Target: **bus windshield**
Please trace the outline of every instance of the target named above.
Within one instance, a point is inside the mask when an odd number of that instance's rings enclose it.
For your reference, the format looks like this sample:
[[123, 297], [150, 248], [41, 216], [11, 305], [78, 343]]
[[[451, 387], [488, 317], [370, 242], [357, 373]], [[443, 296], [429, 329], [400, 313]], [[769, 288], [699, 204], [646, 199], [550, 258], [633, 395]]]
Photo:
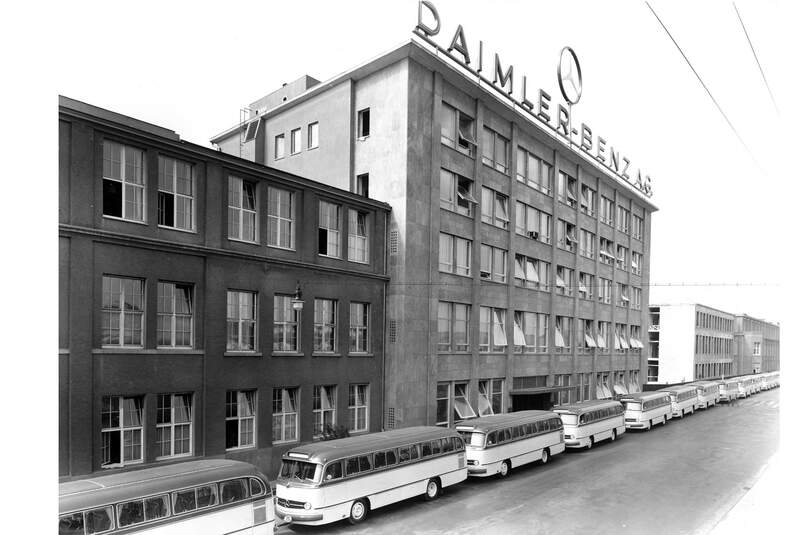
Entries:
[[636, 411], [640, 411], [642, 410], [642, 406], [641, 402], [629, 401], [623, 401], [627, 410]]
[[485, 443], [485, 433], [465, 431], [459, 431], [463, 438], [465, 442], [468, 446], [483, 447]]
[[303, 461], [289, 460], [291, 461], [283, 460], [281, 465], [280, 476], [289, 479], [297, 479], [303, 481], [318, 482], [321, 466], [317, 464]]
[[564, 425], [577, 425], [578, 423], [578, 416], [573, 414], [571, 414], [559, 413], [560, 416]]

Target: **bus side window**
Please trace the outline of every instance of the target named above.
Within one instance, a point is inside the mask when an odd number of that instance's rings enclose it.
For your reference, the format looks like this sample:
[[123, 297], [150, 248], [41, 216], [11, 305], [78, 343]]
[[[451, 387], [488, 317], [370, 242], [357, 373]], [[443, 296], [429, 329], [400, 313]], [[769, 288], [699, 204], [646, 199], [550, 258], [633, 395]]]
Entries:
[[185, 490], [176, 492], [172, 494], [173, 504], [173, 513], [178, 514], [197, 509], [195, 493], [194, 489]]
[[442, 440], [443, 446], [443, 452], [445, 453], [449, 452], [453, 450], [453, 445], [450, 439], [446, 438]]
[[264, 484], [260, 480], [256, 478], [250, 478], [250, 490], [251, 496], [255, 497], [260, 496], [265, 492]]
[[410, 460], [410, 455], [408, 447], [403, 447], [399, 448], [399, 461], [400, 463], [407, 462]]
[[432, 450], [432, 454], [436, 455], [440, 454], [442, 449], [441, 446], [441, 439], [437, 439], [431, 442]]
[[422, 457], [427, 457], [431, 456], [432, 452], [431, 443], [429, 442], [425, 442], [421, 444], [422, 448], [422, 452], [421, 453]]
[[220, 483], [220, 488], [221, 504], [230, 503], [243, 500], [247, 497], [247, 488], [243, 479], [227, 480]]
[[90, 510], [85, 513], [85, 525], [87, 534], [103, 533], [103, 532], [112, 530], [114, 528], [113, 517], [113, 511], [111, 506]]
[[59, 526], [58, 530], [59, 535], [84, 535], [84, 530], [83, 513], [80, 512], [67, 515], [59, 516]]
[[504, 436], [504, 440], [506, 441], [510, 441], [511, 439], [511, 429], [509, 428], [507, 428], [503, 430]]
[[359, 464], [358, 457], [353, 457], [346, 460], [346, 475], [349, 476], [357, 474], [359, 471]]
[[374, 468], [377, 469], [384, 468], [386, 465], [386, 452], [385, 451], [381, 452], [376, 452], [374, 455]]
[[371, 460], [369, 455], [365, 455], [367, 456], [360, 456], [359, 459], [359, 466], [360, 472], [370, 471], [372, 467], [371, 464]]
[[463, 451], [465, 448], [463, 440], [459, 437], [452, 437], [453, 445], [454, 449], [457, 451]]
[[336, 461], [327, 465], [325, 469], [325, 473], [324, 480], [327, 481], [338, 479], [341, 479], [343, 475], [342, 466], [342, 461]]
[[581, 414], [579, 420], [579, 425], [582, 425], [586, 423], [586, 414]]
[[218, 504], [217, 495], [217, 490], [216, 485], [212, 484], [207, 486], [197, 487], [197, 502], [198, 508], [208, 507]]
[[487, 446], [491, 446], [496, 444], [497, 442], [497, 433], [494, 431], [487, 434]]
[[144, 506], [145, 520], [148, 521], [169, 516], [168, 507], [168, 495], [161, 495], [144, 499]]
[[144, 509], [142, 500], [138, 500], [117, 504], [118, 524], [119, 527], [124, 527], [144, 522]]
[[394, 450], [386, 450], [387, 465], [392, 466], [390, 465], [394, 465], [398, 463], [397, 456], [397, 450], [392, 449]]
[[521, 433], [520, 431], [521, 431], [520, 426], [515, 426], [512, 430], [512, 438], [514, 438], [515, 439], [520, 437]]
[[527, 423], [529, 424], [525, 424], [525, 427], [526, 435], [532, 435], [534, 432], [534, 425], [531, 423]]
[[410, 446], [409, 445], [410, 460], [415, 460], [419, 458], [419, 445], [415, 444]]

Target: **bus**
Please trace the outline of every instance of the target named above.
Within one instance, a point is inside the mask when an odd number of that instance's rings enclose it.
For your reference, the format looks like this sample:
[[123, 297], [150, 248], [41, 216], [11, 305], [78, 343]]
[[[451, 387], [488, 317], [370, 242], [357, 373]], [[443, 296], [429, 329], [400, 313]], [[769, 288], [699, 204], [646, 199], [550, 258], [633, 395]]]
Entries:
[[648, 430], [656, 423], [660, 422], [665, 425], [672, 416], [671, 402], [669, 393], [664, 391], [653, 391], [649, 392], [641, 392], [622, 396], [619, 401], [625, 406], [625, 424], [626, 428], [636, 428]]
[[464, 441], [455, 430], [441, 427], [419, 426], [326, 441], [322, 441], [295, 447], [284, 453], [279, 474], [276, 481], [277, 515], [287, 523], [319, 525], [347, 518], [353, 524], [363, 521], [371, 510], [415, 496], [424, 495], [426, 499], [433, 500], [439, 496], [443, 488], [465, 480], [467, 476]]
[[565, 449], [562, 420], [554, 412], [539, 410], [528, 410], [516, 412], [492, 415], [464, 421], [456, 426], [456, 431], [460, 433], [465, 440], [468, 476], [485, 477], [498, 474], [502, 477], [507, 476], [512, 467], [517, 467], [540, 460], [545, 465], [552, 455], [562, 453]]
[[719, 400], [721, 402], [729, 402], [738, 398], [738, 387], [739, 383], [738, 379], [726, 379], [718, 381], [720, 395]]
[[752, 376], [743, 376], [737, 378], [738, 382], [738, 398], [745, 398], [750, 396], [753, 392], [753, 380]]
[[720, 397], [720, 384], [716, 381], [697, 381], [692, 383], [688, 383], [688, 385], [695, 386], [697, 390], [698, 404], [698, 408], [706, 409], [717, 404]]
[[184, 534], [231, 534], [268, 535], [273, 534], [275, 522], [272, 495], [267, 478], [252, 465], [244, 462], [230, 460], [206, 459], [102, 475], [59, 483], [59, 535], [71, 535], [147, 533], [153, 535]]
[[672, 412], [672, 416], [683, 418], [686, 413], [693, 413], [698, 402], [698, 396], [696, 387], [692, 385], [679, 385], [660, 389], [660, 391], [668, 392], [670, 395]]
[[613, 441], [626, 430], [624, 419], [624, 407], [620, 402], [611, 400], [594, 400], [576, 404], [555, 406], [553, 410], [561, 417], [564, 427], [564, 437], [566, 448], [580, 448], [585, 447], [590, 450], [597, 441], [609, 439]]

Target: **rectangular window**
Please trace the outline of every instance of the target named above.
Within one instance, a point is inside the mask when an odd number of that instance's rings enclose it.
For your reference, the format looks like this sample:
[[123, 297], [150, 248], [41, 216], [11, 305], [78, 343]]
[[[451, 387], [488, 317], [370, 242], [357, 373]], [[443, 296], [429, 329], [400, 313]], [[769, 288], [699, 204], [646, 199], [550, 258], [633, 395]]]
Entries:
[[577, 183], [576, 179], [561, 171], [559, 171], [558, 176], [558, 189], [557, 187], [558, 198], [560, 201], [573, 207], [577, 206], [577, 197], [576, 193]]
[[464, 215], [468, 217], [472, 217], [472, 205], [477, 204], [472, 192], [474, 181], [441, 168], [440, 177], [440, 207]]
[[227, 295], [227, 351], [255, 351], [256, 343], [256, 328], [257, 294], [253, 292], [228, 290]]
[[439, 253], [439, 271], [468, 276], [470, 275], [471, 253], [471, 241], [440, 232]]
[[643, 236], [643, 219], [636, 215], [632, 215], [632, 234], [633, 238], [637, 239], [642, 240]]
[[159, 156], [158, 225], [190, 231], [194, 231], [194, 194], [195, 190], [194, 179], [194, 169], [192, 164], [178, 159]]
[[[561, 388], [556, 393], [556, 404], [566, 404], [571, 402], [571, 388]], [[562, 387], [569, 387], [571, 384], [571, 375], [563, 374], [555, 375], [554, 380], [555, 386]]]
[[613, 265], [615, 261], [616, 257], [614, 256], [613, 245], [612, 241], [604, 237], [600, 237], [600, 241], [599, 256], [601, 262], [609, 265]]
[[528, 257], [521, 255], [516, 255], [515, 260], [515, 283], [519, 286], [538, 289], [548, 291], [549, 263], [533, 258]]
[[161, 394], [157, 395], [156, 431], [157, 459], [192, 455], [193, 449], [192, 424], [192, 393], [182, 393], [180, 394]]
[[367, 431], [369, 426], [369, 385], [365, 384], [349, 384], [348, 405], [348, 415], [349, 423], [348, 430], [351, 432], [360, 432]]
[[450, 408], [450, 383], [446, 382], [437, 383], [437, 394], [436, 403], [437, 407], [436, 416], [436, 426], [449, 426], [450, 422], [451, 409]]
[[620, 283], [616, 283], [617, 306], [622, 307], [628, 307], [630, 300], [628, 296], [628, 286], [624, 284]]
[[597, 195], [595, 190], [592, 189], [586, 185], [581, 185], [581, 197], [580, 201], [581, 205], [581, 211], [586, 214], [590, 216], [594, 216], [596, 211], [596, 199]]
[[590, 300], [594, 298], [595, 276], [584, 272], [581, 272], [579, 278], [579, 294], [580, 298]]
[[370, 108], [366, 108], [358, 111], [357, 131], [357, 135], [359, 139], [367, 138], [370, 134]]
[[329, 299], [314, 299], [314, 341], [313, 352], [335, 352], [337, 348], [337, 301]]
[[600, 214], [600, 221], [609, 225], [613, 227], [614, 205], [613, 201], [601, 195]]
[[631, 308], [635, 310], [641, 310], [642, 302], [642, 292], [641, 288], [635, 287], [631, 287], [632, 293], [632, 298]]
[[320, 200], [319, 205], [318, 249], [318, 254], [335, 258], [340, 258], [340, 206]]
[[572, 318], [561, 316], [556, 316], [555, 333], [555, 343], [556, 351], [569, 351], [572, 346]]
[[547, 195], [551, 195], [552, 183], [552, 176], [553, 166], [537, 157], [522, 147], [518, 147], [517, 158], [517, 180]]
[[313, 391], [313, 438], [319, 438], [325, 435], [333, 435], [336, 422], [336, 385], [315, 385]]
[[516, 205], [515, 226], [516, 233], [523, 236], [549, 244], [551, 240], [551, 216], [533, 207], [517, 201]]
[[124, 346], [143, 347], [144, 307], [144, 280], [138, 279], [103, 276], [102, 283], [102, 346]]
[[643, 347], [641, 340], [641, 327], [637, 325], [630, 325], [630, 334], [631, 348], [640, 351]]
[[488, 379], [478, 381], [479, 393], [479, 398], [478, 409], [479, 416], [484, 416], [503, 413], [503, 401], [504, 379]]
[[356, 193], [361, 196], [365, 197], [369, 197], [369, 173], [364, 173], [366, 174], [361, 174], [356, 177]]
[[575, 230], [575, 225], [571, 223], [559, 219], [557, 227], [557, 242], [559, 247], [563, 249], [575, 252], [577, 247], [577, 243]]
[[350, 209], [348, 211], [349, 216], [348, 225], [348, 260], [353, 262], [364, 263], [369, 263], [369, 246], [367, 226], [368, 213]]
[[443, 102], [442, 109], [441, 142], [471, 157], [475, 157], [475, 122], [473, 118], [451, 106]]
[[630, 218], [631, 214], [629, 210], [621, 206], [617, 206], [617, 228], [624, 233], [628, 234], [630, 231]]
[[274, 159], [277, 160], [283, 158], [285, 155], [285, 134], [279, 134], [275, 136], [274, 145]]
[[509, 156], [508, 151], [509, 143], [507, 139], [489, 128], [484, 127], [483, 132], [482, 162], [494, 168], [504, 174], [508, 174], [508, 160]]
[[268, 189], [268, 246], [290, 249], [295, 249], [295, 227], [294, 222], [296, 218], [295, 211], [295, 195], [293, 192], [269, 186]]
[[477, 416], [474, 410], [471, 406], [468, 400], [468, 382], [454, 383], [453, 410], [453, 420], [455, 424], [465, 419], [472, 418]]
[[481, 209], [482, 221], [489, 224], [503, 229], [507, 229], [509, 224], [508, 207], [508, 197], [500, 193], [486, 187], [482, 187]]
[[437, 333], [438, 337], [437, 348], [439, 352], [460, 351], [469, 351], [469, 323], [470, 305], [465, 304], [440, 301], [438, 307], [438, 324]]
[[598, 294], [598, 298], [599, 302], [606, 304], [611, 304], [611, 280], [600, 277], [599, 279]]
[[143, 396], [104, 396], [102, 401], [101, 418], [101, 434], [102, 438], [101, 461], [101, 467], [105, 468], [122, 466], [133, 463], [140, 463], [143, 458]]
[[594, 325], [592, 320], [582, 319], [578, 319], [577, 346], [580, 351], [586, 353], [598, 346], [594, 337]]
[[616, 258], [617, 268], [623, 271], [627, 271], [627, 265], [628, 249], [621, 245], [617, 245], [617, 253]]
[[256, 188], [254, 183], [248, 182], [236, 177], [230, 176], [228, 192], [228, 238], [252, 242], [256, 242], [257, 238]]
[[369, 349], [369, 325], [370, 327], [369, 316], [370, 308], [368, 303], [364, 303], [350, 302], [350, 326], [349, 330], [350, 342], [349, 353], [368, 353]]
[[626, 326], [622, 324], [616, 324], [615, 329], [615, 349], [619, 351], [624, 350], [630, 349], [630, 346], [626, 330]]
[[308, 135], [307, 144], [308, 149], [318, 148], [319, 144], [319, 122], [315, 122], [308, 125], [308, 130], [307, 137]]
[[593, 259], [595, 256], [595, 251], [596, 235], [593, 233], [583, 229], [580, 229], [580, 237], [579, 250], [581, 255]]
[[144, 165], [144, 151], [128, 146], [105, 140], [103, 146], [103, 215], [121, 218], [127, 220], [145, 222], [145, 195], [146, 173]]
[[294, 309], [292, 303], [294, 297], [287, 295], [276, 295], [274, 296], [273, 317], [273, 351], [278, 352], [299, 352], [300, 312]]
[[609, 349], [610, 337], [609, 339], [610, 331], [610, 322], [598, 321], [597, 324], [597, 330], [596, 343], [598, 348], [603, 352], [607, 352]]
[[632, 250], [631, 255], [631, 271], [633, 274], [640, 275], [642, 274], [642, 265], [643, 257], [641, 253]]
[[486, 307], [480, 306], [480, 318], [479, 351], [484, 352], [504, 352], [507, 346], [506, 327], [506, 310], [497, 308]]
[[191, 348], [193, 344], [193, 285], [176, 283], [158, 282], [158, 305], [157, 346], [162, 347], [176, 347]]
[[481, 278], [485, 280], [490, 280], [501, 283], [506, 281], [506, 273], [507, 251], [483, 244], [481, 246]]
[[301, 150], [301, 140], [302, 138], [301, 133], [301, 129], [297, 128], [292, 130], [290, 134], [291, 134], [290, 141], [291, 139], [291, 154], [298, 154]]
[[549, 317], [547, 314], [521, 311], [515, 311], [514, 316], [514, 351], [518, 353], [526, 353], [547, 352], [547, 326]]
[[279, 388], [272, 389], [272, 439], [273, 443], [297, 441], [299, 437], [298, 400], [299, 390], [297, 387], [291, 388]]
[[574, 292], [574, 270], [563, 266], [557, 266], [556, 275], [556, 292], [564, 295], [571, 296]]

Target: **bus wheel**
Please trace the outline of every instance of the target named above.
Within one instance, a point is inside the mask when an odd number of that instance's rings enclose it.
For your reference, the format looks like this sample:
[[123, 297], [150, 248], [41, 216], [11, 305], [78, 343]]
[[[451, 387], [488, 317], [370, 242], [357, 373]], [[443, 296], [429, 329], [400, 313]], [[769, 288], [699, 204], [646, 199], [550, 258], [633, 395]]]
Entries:
[[509, 474], [510, 468], [510, 464], [508, 460], [503, 460], [499, 468], [499, 474], [501, 477], [505, 477]]
[[549, 455], [549, 450], [546, 448], [542, 450], [542, 455], [541, 460], [542, 464], [546, 464], [549, 460], [550, 454]]
[[685, 415], [685, 410], [682, 409], [681, 412], [681, 419], [683, 419]]
[[361, 522], [365, 519], [367, 515], [368, 509], [367, 505], [364, 499], [357, 499], [352, 503], [349, 519], [350, 524], [357, 524]]
[[664, 427], [666, 425], [668, 420], [667, 415], [664, 415], [663, 418], [663, 423]]
[[645, 429], [650, 430], [652, 427], [652, 418], [648, 423], [647, 428]]
[[441, 485], [438, 478], [432, 478], [427, 483], [425, 495], [426, 500], [433, 500], [439, 497], [441, 492]]
[[592, 448], [594, 444], [594, 440], [593, 436], [589, 436], [589, 441], [587, 445], [587, 450]]
[[613, 431], [612, 429], [611, 440], [613, 442], [615, 441], [617, 437], [617, 433], [615, 429]]

